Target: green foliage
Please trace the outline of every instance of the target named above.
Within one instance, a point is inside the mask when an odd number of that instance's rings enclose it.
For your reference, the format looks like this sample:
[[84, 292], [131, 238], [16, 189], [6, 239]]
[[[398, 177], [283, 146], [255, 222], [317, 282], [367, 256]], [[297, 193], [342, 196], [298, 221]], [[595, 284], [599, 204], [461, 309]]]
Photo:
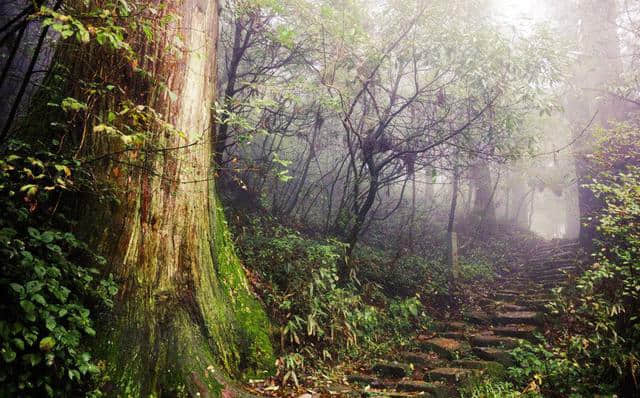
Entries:
[[[279, 325], [278, 333], [281, 355], [277, 362], [282, 382], [291, 381], [296, 384], [301, 372], [309, 363], [335, 360], [344, 355], [358, 355], [365, 350], [369, 353], [386, 349], [391, 344], [402, 340], [426, 320], [419, 297], [412, 297], [389, 300], [376, 285], [369, 282], [364, 287], [365, 295], [353, 285], [342, 286], [338, 284], [338, 268], [345, 254], [345, 245], [335, 240], [316, 240], [305, 237], [292, 229], [278, 225], [266, 226], [264, 222], [254, 222], [250, 231], [245, 230], [240, 243], [245, 264], [258, 272], [262, 280], [268, 281], [266, 288], [260, 289], [274, 323]], [[380, 298], [373, 303], [366, 302], [373, 296]]]
[[358, 270], [358, 279], [373, 282], [380, 286], [386, 295], [392, 297], [411, 297], [417, 294], [428, 295], [440, 295], [448, 292], [447, 266], [445, 262], [437, 258], [431, 259], [413, 255], [404, 256], [394, 259], [394, 255], [389, 251], [383, 251], [369, 246], [361, 245], [354, 250], [353, 261]]
[[[338, 263], [344, 255], [345, 246], [337, 241], [317, 241], [305, 238], [291, 229], [279, 226], [267, 229], [255, 224], [253, 234], [242, 242], [246, 263], [259, 271], [262, 277], [269, 280], [270, 289], [264, 296], [267, 305], [272, 311], [272, 316], [280, 326], [278, 333], [282, 353], [303, 351], [319, 353], [321, 357], [328, 358], [332, 356], [330, 350], [340, 347], [349, 348], [357, 344], [359, 323], [368, 318], [361, 298], [348, 289], [337, 285], [338, 277]], [[294, 363], [302, 366], [303, 362], [291, 358], [281, 358], [280, 364], [290, 368]], [[289, 374], [291, 378], [294, 382], [297, 378]]]
[[72, 177], [79, 172], [79, 164], [46, 150], [40, 151], [21, 142], [10, 142], [7, 153], [0, 160], [0, 197], [2, 210], [0, 220], [0, 253], [1, 259], [0, 289], [2, 293], [0, 308], [3, 318], [0, 322], [1, 361], [0, 372], [0, 396], [55, 396], [77, 392], [93, 373], [98, 370], [82, 340], [95, 335], [91, 310], [112, 305], [112, 298], [118, 289], [111, 278], [102, 278], [97, 268], [104, 264], [104, 260], [90, 251], [86, 244], [69, 231], [71, 224], [59, 207], [63, 194], [81, 183]]
[[463, 388], [461, 395], [462, 398], [516, 398], [523, 397], [533, 398], [540, 397], [540, 395], [534, 392], [528, 393], [522, 393], [518, 390], [515, 387], [512, 383], [503, 381], [498, 381], [491, 379], [484, 379], [479, 383]]
[[495, 268], [491, 261], [488, 260], [487, 257], [478, 251], [478, 252], [468, 255], [460, 257], [460, 279], [465, 282], [484, 281], [492, 281], [495, 276]]
[[509, 376], [516, 383], [533, 387], [540, 390], [544, 393], [562, 394], [566, 396], [573, 394], [585, 393], [589, 390], [581, 381], [581, 369], [578, 363], [568, 358], [566, 351], [560, 348], [551, 348], [543, 341], [539, 344], [532, 344], [526, 341], [521, 343], [521, 346], [513, 350], [512, 353], [517, 365], [508, 369]]

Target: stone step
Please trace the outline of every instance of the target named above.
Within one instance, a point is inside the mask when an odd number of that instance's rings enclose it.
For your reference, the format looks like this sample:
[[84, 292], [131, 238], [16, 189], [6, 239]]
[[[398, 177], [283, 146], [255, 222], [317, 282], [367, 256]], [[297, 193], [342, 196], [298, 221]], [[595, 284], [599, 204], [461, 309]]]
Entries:
[[512, 312], [499, 312], [492, 315], [491, 320], [498, 324], [516, 324], [520, 323], [523, 324], [538, 325], [542, 323], [542, 317], [541, 313], [532, 311], [514, 311]]
[[568, 280], [568, 275], [559, 271], [553, 271], [534, 273], [526, 276], [526, 277], [537, 283], [542, 283], [547, 281], [560, 280]]
[[564, 276], [577, 272], [577, 267], [573, 266], [567, 266], [569, 267], [564, 267], [542, 270], [531, 270], [524, 274], [528, 277], [547, 276], [555, 276], [559, 275]]
[[[406, 392], [388, 391], [384, 389], [377, 389], [367, 388], [357, 395], [354, 395], [354, 397], [381, 398], [409, 398], [417, 396], [414, 393]], [[428, 397], [433, 397], [429, 393]]]
[[380, 377], [398, 379], [411, 376], [412, 370], [410, 364], [403, 363], [395, 361], [377, 361], [372, 367], [372, 371]]
[[431, 395], [435, 397], [451, 397], [456, 392], [453, 388], [443, 383], [423, 381], [400, 381], [396, 382], [384, 382], [385, 388], [406, 392], [423, 392]]
[[500, 348], [490, 347], [474, 347], [473, 352], [478, 358], [489, 361], [497, 362], [501, 364], [506, 367], [513, 366], [515, 362], [512, 356], [509, 351]]
[[434, 368], [441, 367], [447, 362], [441, 359], [435, 358], [433, 354], [431, 354], [420, 352], [399, 352], [399, 358], [406, 363], [412, 364], [417, 367], [428, 368]]
[[498, 300], [508, 302], [512, 302], [521, 298], [522, 296], [519, 294], [512, 294], [496, 292], [492, 293], [492, 297]]
[[559, 258], [557, 259], [552, 259], [540, 262], [529, 263], [525, 269], [529, 271], [535, 270], [539, 271], [556, 269], [560, 268], [569, 267], [576, 267], [576, 258]]
[[490, 323], [490, 318], [488, 314], [484, 312], [480, 311], [474, 311], [467, 313], [464, 315], [466, 319], [470, 322], [474, 324], [481, 325], [486, 325]]
[[464, 331], [468, 329], [468, 325], [462, 322], [456, 321], [448, 321], [446, 322], [435, 322], [434, 325], [436, 331], [448, 332], [451, 331]]
[[499, 336], [491, 335], [476, 335], [471, 338], [471, 342], [472, 346], [477, 347], [502, 347], [511, 349], [516, 348], [519, 344], [518, 340], [514, 338], [510, 337]]
[[562, 277], [543, 277], [545, 278], [534, 279], [533, 281], [537, 284], [542, 286], [551, 285], [558, 285], [565, 284], [568, 280], [568, 278]]
[[442, 332], [438, 334], [441, 337], [458, 340], [467, 340], [468, 334], [467, 332], [457, 331], [453, 331], [451, 332]]
[[526, 306], [533, 310], [540, 311], [544, 311], [546, 308], [546, 304], [551, 300], [549, 299], [535, 299], [531, 300], [523, 299], [517, 302], [518, 305]]
[[452, 361], [452, 365], [456, 367], [468, 369], [473, 369], [478, 370], [482, 372], [482, 374], [488, 375], [494, 377], [499, 377], [504, 375], [505, 369], [504, 365], [498, 362], [493, 361], [479, 360], [472, 360], [465, 359], [461, 360], [456, 360]]
[[498, 303], [497, 307], [504, 311], [514, 312], [515, 311], [526, 311], [530, 309], [530, 307], [508, 303]]
[[464, 352], [468, 351], [468, 345], [458, 340], [441, 337], [437, 337], [426, 340], [419, 340], [419, 343], [422, 348], [433, 352], [444, 358], [452, 359]]
[[494, 290], [492, 293], [504, 294], [509, 295], [520, 295], [521, 293], [522, 292], [518, 289], [506, 288], [501, 288]]
[[508, 325], [496, 327], [492, 329], [493, 333], [496, 335], [516, 338], [523, 339], [531, 341], [535, 341], [534, 333], [539, 329], [533, 325], [521, 325], [516, 324], [514, 325]]
[[381, 381], [376, 377], [370, 375], [360, 374], [351, 374], [346, 376], [347, 382], [365, 385], [369, 385], [373, 387], [377, 387]]
[[557, 287], [565, 287], [568, 285], [568, 281], [556, 281], [554, 282], [549, 282], [541, 283], [540, 285], [542, 289], [546, 289], [548, 291]]
[[425, 381], [440, 381], [455, 384], [465, 380], [466, 379], [476, 372], [475, 370], [462, 368], [436, 368], [425, 373]]
[[346, 379], [350, 383], [371, 387], [365, 392], [370, 392], [379, 396], [383, 396], [400, 392], [424, 392], [423, 396], [438, 398], [442, 398], [455, 396], [455, 390], [451, 386], [441, 382], [414, 381], [410, 380], [383, 380], [369, 375], [359, 374], [347, 375]]

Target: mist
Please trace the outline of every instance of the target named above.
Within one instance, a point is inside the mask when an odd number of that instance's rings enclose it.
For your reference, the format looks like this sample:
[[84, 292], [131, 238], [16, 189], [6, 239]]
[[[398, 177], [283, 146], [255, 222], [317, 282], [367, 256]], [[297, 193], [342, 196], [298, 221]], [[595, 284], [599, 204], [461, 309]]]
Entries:
[[634, 397], [640, 394], [640, 0], [4, 0], [0, 8], [0, 397], [399, 397]]

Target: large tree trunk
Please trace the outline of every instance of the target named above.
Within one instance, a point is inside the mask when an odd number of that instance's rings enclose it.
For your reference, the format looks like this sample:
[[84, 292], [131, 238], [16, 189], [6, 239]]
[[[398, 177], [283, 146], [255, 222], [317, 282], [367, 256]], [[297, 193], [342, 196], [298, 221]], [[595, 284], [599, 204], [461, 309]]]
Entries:
[[[254, 373], [273, 366], [272, 350], [267, 333], [268, 321], [258, 302], [251, 294], [242, 268], [235, 255], [220, 206], [214, 192], [210, 111], [215, 89], [215, 49], [217, 37], [217, 2], [201, 0], [171, 0], [164, 3], [167, 12], [177, 16], [167, 27], [157, 27], [153, 42], [138, 50], [142, 67], [155, 71], [154, 82], [164, 82], [169, 90], [152, 85], [150, 92], [140, 89], [141, 84], [132, 84], [131, 98], [152, 98], [148, 103], [179, 131], [159, 127], [147, 137], [148, 147], [157, 149], [137, 155], [127, 150], [117, 158], [109, 157], [99, 166], [103, 179], [115, 186], [119, 204], [110, 208], [94, 206], [89, 212], [97, 243], [121, 284], [114, 312], [102, 320], [101, 344], [98, 350], [105, 362], [109, 379], [104, 388], [113, 396], [154, 397], [175, 396], [186, 393], [192, 396], [218, 396], [226, 387], [226, 377], [248, 372]], [[98, 154], [113, 151], [108, 139], [95, 135], [91, 146]], [[175, 37], [181, 37], [180, 48], [167, 51], [176, 44]], [[145, 61], [145, 53], [154, 56], [154, 61]], [[128, 168], [122, 164], [136, 164]]]

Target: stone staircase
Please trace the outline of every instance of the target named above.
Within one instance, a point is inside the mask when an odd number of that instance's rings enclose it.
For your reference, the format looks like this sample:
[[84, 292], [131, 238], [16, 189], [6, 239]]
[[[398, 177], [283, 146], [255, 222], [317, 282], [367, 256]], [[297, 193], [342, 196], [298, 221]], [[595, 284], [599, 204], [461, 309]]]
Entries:
[[578, 243], [571, 241], [553, 241], [534, 248], [529, 254], [527, 263], [513, 268], [494, 283], [495, 289], [476, 297], [479, 308], [466, 314], [462, 321], [437, 322], [433, 334], [417, 336], [418, 351], [403, 352], [391, 359], [378, 361], [371, 368], [360, 373], [347, 375], [347, 383], [361, 387], [351, 396], [390, 397], [408, 397], [415, 396], [438, 397], [457, 397], [459, 387], [475, 379], [490, 375], [499, 376], [514, 362], [509, 350], [518, 346], [520, 339], [533, 341], [535, 332], [541, 332], [544, 324], [544, 306], [551, 296], [551, 289], [566, 284], [572, 274], [578, 270], [577, 261]]

